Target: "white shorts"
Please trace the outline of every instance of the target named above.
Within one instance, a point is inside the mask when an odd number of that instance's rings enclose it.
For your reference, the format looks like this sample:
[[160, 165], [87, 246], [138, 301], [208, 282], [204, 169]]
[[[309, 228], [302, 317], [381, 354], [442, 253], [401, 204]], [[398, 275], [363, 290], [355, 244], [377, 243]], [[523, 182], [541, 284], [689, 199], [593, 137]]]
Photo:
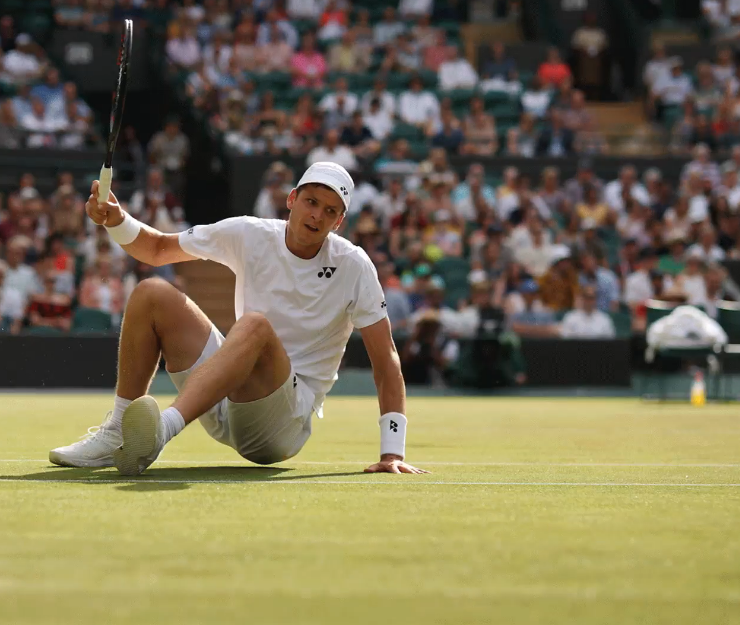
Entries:
[[[303, 448], [311, 433], [311, 420], [315, 395], [304, 382], [299, 379], [291, 368], [291, 373], [283, 385], [267, 397], [249, 403], [235, 403], [225, 398], [210, 410], [199, 417], [199, 421], [212, 438], [235, 449], [243, 458], [258, 464], [273, 464], [293, 457]], [[220, 348], [225, 338], [214, 325], [202, 354], [189, 370], [168, 374], [179, 391], [191, 372]]]

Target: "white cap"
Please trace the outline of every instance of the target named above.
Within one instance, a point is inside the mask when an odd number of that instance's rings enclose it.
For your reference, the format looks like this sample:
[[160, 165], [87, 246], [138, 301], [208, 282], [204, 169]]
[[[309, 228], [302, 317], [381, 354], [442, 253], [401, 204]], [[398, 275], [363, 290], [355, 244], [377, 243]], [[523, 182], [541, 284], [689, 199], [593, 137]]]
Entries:
[[351, 176], [343, 166], [330, 162], [316, 162], [308, 168], [297, 184], [297, 188], [305, 184], [311, 183], [322, 184], [328, 186], [336, 192], [342, 200], [347, 210], [351, 201], [351, 195], [354, 188], [354, 183]]

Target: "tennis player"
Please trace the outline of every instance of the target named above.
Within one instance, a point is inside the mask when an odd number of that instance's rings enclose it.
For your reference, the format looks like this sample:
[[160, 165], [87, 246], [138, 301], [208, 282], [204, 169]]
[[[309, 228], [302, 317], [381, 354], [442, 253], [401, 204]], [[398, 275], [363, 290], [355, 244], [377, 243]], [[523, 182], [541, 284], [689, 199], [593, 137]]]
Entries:
[[[165, 281], [155, 278], [142, 281], [135, 289], [127, 305], [121, 331], [116, 395], [113, 408], [100, 428], [92, 428], [79, 442], [50, 451], [50, 461], [56, 465], [78, 467], [117, 467], [122, 475], [138, 475], [151, 465], [168, 442], [192, 422], [198, 419], [210, 436], [256, 464], [272, 464], [294, 457], [309, 440], [313, 413], [321, 419], [325, 397], [336, 380], [340, 362], [353, 327], [359, 329], [371, 361], [380, 405], [380, 460], [365, 470], [369, 472], [426, 473], [404, 462], [407, 421], [405, 414], [405, 387], [381, 289], [374, 266], [364, 251], [335, 233], [345, 216], [355, 184], [346, 169], [331, 162], [313, 163], [287, 198], [288, 221], [239, 216], [208, 225], [196, 226], [178, 234], [165, 234], [141, 223], [124, 211], [112, 192], [104, 205], [97, 202], [98, 181], [94, 182], [85, 210], [96, 224], [104, 224], [110, 235], [133, 258], [154, 266], [205, 258], [226, 265], [236, 274], [235, 303], [236, 322], [225, 338], [193, 301]], [[161, 355], [165, 359], [168, 372], [180, 394], [172, 405], [161, 412], [154, 398], [146, 395]]]

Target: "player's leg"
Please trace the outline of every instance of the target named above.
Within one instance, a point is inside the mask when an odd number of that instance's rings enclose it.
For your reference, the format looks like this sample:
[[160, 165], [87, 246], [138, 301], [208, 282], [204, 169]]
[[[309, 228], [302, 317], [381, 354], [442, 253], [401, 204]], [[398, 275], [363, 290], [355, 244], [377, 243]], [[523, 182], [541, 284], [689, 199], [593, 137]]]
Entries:
[[173, 405], [161, 414], [155, 401], [149, 397], [143, 397], [135, 401], [126, 411], [123, 421], [123, 446], [114, 453], [116, 467], [125, 475], [137, 475], [154, 461], [166, 443], [187, 424], [193, 421], [227, 397], [233, 403], [244, 404], [267, 398], [286, 385], [291, 373], [291, 366], [288, 355], [267, 319], [258, 313], [248, 313], [236, 322], [218, 350], [210, 357], [195, 368], [186, 381]]
[[183, 371], [193, 366], [203, 351], [212, 330], [212, 325], [205, 314], [187, 296], [165, 281], [158, 278], [152, 278], [143, 281], [135, 288], [126, 307], [119, 344], [118, 378], [114, 408], [100, 428], [94, 428], [77, 443], [52, 450], [49, 455], [51, 462], [62, 466], [91, 467], [113, 466], [113, 450], [122, 444], [121, 427], [123, 413], [132, 400], [146, 394], [161, 357], [164, 356], [169, 371]]

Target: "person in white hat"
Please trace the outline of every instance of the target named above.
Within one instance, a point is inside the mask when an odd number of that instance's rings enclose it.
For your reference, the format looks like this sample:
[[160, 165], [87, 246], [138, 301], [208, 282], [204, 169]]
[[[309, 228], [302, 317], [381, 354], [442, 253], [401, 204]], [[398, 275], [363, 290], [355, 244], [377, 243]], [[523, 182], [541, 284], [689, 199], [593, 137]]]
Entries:
[[[322, 417], [324, 399], [336, 380], [341, 359], [353, 328], [359, 328], [372, 363], [380, 407], [380, 460], [366, 469], [370, 472], [415, 473], [425, 472], [405, 463], [405, 387], [376, 270], [365, 252], [336, 234], [350, 204], [355, 183], [343, 166], [321, 161], [310, 166], [287, 198], [288, 221], [243, 216], [194, 227], [178, 234], [163, 234], [126, 214], [112, 192], [106, 203], [97, 204], [98, 181], [94, 181], [85, 210], [96, 224], [104, 224], [112, 238], [137, 260], [154, 266], [205, 258], [228, 266], [236, 276], [235, 300], [236, 322], [225, 338], [191, 300], [164, 280], [146, 279], [137, 286], [128, 302], [121, 330], [117, 387], [113, 410], [99, 429], [79, 442], [50, 451], [51, 463], [77, 467], [116, 467], [124, 475], [138, 475], [154, 462], [166, 443], [197, 418], [211, 437], [235, 449], [243, 457], [258, 464], [273, 464], [296, 456], [310, 436], [312, 414]], [[171, 407], [161, 412], [154, 399], [145, 395], [161, 356], [179, 393]]]

